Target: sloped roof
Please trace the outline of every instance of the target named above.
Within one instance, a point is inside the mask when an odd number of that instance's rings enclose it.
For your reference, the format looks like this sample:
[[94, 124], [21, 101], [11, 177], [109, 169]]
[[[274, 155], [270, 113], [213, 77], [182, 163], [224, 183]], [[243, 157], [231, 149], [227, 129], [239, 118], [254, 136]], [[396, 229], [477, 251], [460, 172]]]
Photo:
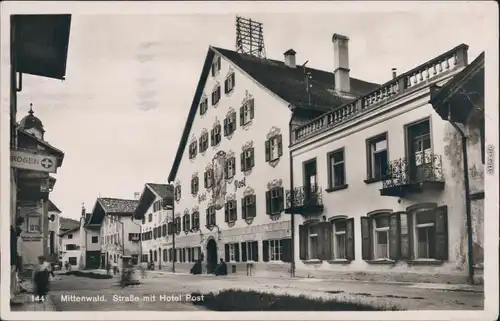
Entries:
[[168, 188], [168, 185], [166, 184], [148, 183], [145, 184], [148, 186], [156, 192], [159, 196], [163, 198], [168, 196], [170, 193], [170, 197], [172, 193]]
[[80, 230], [80, 226], [79, 226], [72, 228], [68, 230], [63, 231], [58, 235], [61, 237], [68, 234], [76, 232]]
[[132, 214], [135, 210], [135, 209], [139, 202], [137, 200], [133, 200], [113, 198], [97, 198], [98, 202], [100, 203], [104, 210], [108, 214]]
[[[211, 66], [215, 54], [220, 54], [240, 68], [256, 81], [290, 104], [301, 108], [324, 112], [346, 103], [356, 97], [369, 92], [379, 87], [379, 85], [354, 78], [351, 78], [351, 98], [340, 97], [334, 90], [334, 73], [311, 68], [290, 68], [281, 61], [259, 58], [250, 55], [238, 53], [234, 51], [211, 46], [208, 50], [188, 115], [184, 129], [168, 179], [169, 183], [174, 180], [188, 139], [192, 124], [197, 113], [198, 107]], [[310, 81], [312, 85], [307, 93], [305, 75], [308, 71], [311, 75]], [[312, 101], [309, 105], [309, 93]]]
[[79, 221], [73, 219], [62, 217], [60, 217], [60, 229], [61, 231], [70, 230], [74, 228], [79, 227]]
[[52, 202], [53, 201], [49, 199], [48, 206], [48, 211], [50, 212], [54, 212], [61, 213], [61, 212], [57, 206]]

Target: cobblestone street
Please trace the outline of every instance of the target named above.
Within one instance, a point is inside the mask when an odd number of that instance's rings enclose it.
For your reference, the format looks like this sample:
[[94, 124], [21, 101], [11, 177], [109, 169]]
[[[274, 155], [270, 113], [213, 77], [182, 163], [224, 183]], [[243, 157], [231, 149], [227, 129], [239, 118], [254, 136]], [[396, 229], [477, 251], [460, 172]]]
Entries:
[[[160, 295], [171, 296], [190, 294], [194, 292], [206, 293], [226, 289], [250, 289], [278, 293], [302, 294], [313, 297], [335, 298], [345, 300], [361, 302], [383, 307], [395, 305], [407, 310], [458, 310], [483, 309], [483, 294], [480, 287], [461, 289], [427, 284], [382, 284], [355, 282], [346, 282], [311, 279], [282, 279], [235, 277], [230, 276], [221, 278], [208, 275], [195, 276], [153, 272], [148, 275], [141, 285], [122, 289], [117, 284], [117, 279], [101, 280], [69, 276], [63, 276], [53, 284], [51, 294], [52, 300], [57, 310], [62, 311], [95, 311], [132, 310], [167, 311], [198, 311], [204, 309], [187, 302], [161, 302]], [[104, 296], [107, 302], [63, 302], [64, 295], [74, 295], [78, 297]], [[114, 301], [113, 296], [131, 297], [140, 298], [135, 302], [124, 301]], [[142, 300], [143, 296], [150, 298], [155, 295], [156, 300]]]

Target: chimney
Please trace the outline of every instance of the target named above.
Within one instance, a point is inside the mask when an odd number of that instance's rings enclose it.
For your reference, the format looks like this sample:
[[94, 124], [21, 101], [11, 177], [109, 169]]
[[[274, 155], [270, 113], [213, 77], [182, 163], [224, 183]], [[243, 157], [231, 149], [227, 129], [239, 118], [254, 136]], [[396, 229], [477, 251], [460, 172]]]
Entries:
[[134, 200], [139, 200], [140, 198], [140, 192], [135, 192], [134, 195]]
[[86, 209], [83, 203], [82, 202], [81, 216], [84, 217], [85, 217], [86, 213]]
[[392, 68], [392, 79], [395, 79], [397, 76], [397, 68]]
[[349, 38], [345, 36], [337, 34], [334, 34], [332, 38], [333, 45], [334, 49], [334, 85], [335, 85], [334, 89], [339, 92], [343, 92], [347, 93], [350, 92], [349, 61], [348, 48], [348, 44]]
[[292, 49], [290, 49], [284, 53], [284, 61], [285, 65], [291, 68], [296, 68], [296, 56], [295, 58], [296, 52]]

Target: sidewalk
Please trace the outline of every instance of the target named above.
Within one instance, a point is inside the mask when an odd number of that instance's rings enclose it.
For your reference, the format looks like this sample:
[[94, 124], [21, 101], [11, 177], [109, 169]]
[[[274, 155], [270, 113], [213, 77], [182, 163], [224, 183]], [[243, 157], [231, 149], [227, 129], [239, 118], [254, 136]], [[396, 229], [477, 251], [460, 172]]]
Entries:
[[18, 294], [13, 300], [15, 303], [10, 305], [11, 312], [31, 312], [56, 311], [55, 307], [49, 295], [46, 296], [46, 300], [42, 303], [34, 302], [33, 297], [32, 289], [33, 289], [31, 282], [22, 282], [22, 286], [27, 289], [27, 292]]

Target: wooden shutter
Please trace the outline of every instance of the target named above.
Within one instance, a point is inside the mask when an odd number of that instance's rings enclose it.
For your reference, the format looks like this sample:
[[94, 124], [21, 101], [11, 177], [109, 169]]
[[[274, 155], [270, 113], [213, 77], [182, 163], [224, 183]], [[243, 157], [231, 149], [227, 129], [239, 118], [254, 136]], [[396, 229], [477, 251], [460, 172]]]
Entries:
[[250, 155], [251, 153], [250, 160], [251, 158], [250, 163], [250, 168], [253, 168], [255, 164], [255, 158], [254, 147], [251, 147], [250, 150]]
[[318, 244], [319, 248], [318, 251], [320, 260], [332, 260], [332, 224], [329, 222], [322, 222], [318, 224]]
[[252, 243], [251, 241], [252, 255], [252, 261], [258, 262], [258, 241], [253, 241]]
[[361, 224], [362, 246], [362, 259], [366, 261], [367, 260], [371, 260], [372, 258], [372, 223], [371, 218], [367, 217], [361, 217]]
[[284, 188], [282, 187], [278, 189], [278, 194], [280, 201], [280, 205], [279, 210], [280, 212], [284, 210]]
[[202, 140], [201, 137], [198, 143], [199, 144], [199, 148], [200, 152], [203, 152]]
[[228, 262], [229, 262], [229, 244], [226, 244], [224, 245], [225, 249], [225, 261]]
[[243, 126], [244, 124], [244, 108], [242, 105], [240, 108], [240, 126]]
[[229, 177], [228, 172], [228, 162], [225, 162], [224, 167], [224, 178], [227, 179]]
[[208, 175], [206, 170], [204, 173], [204, 187], [207, 188], [208, 186]]
[[281, 240], [282, 250], [282, 261], [285, 262], [292, 262], [292, 244], [291, 239], [283, 239]]
[[[251, 198], [252, 204], [250, 208], [251, 216], [252, 217], [256, 217], [256, 195], [252, 195], [250, 196]], [[247, 215], [248, 217], [248, 212]]]
[[263, 244], [263, 260], [264, 262], [268, 262], [269, 260], [269, 242], [268, 240], [264, 240], [262, 244]]
[[389, 243], [390, 249], [389, 258], [392, 260], [400, 260], [400, 243], [401, 245], [400, 236], [400, 216], [398, 212], [389, 214]]
[[225, 222], [228, 222], [229, 220], [229, 210], [228, 206], [229, 204], [228, 202], [224, 205], [225, 215]]
[[279, 135], [278, 136], [278, 152], [279, 154], [277, 155], [281, 157], [283, 154], [283, 149], [282, 138], [282, 134], [281, 134]]
[[250, 107], [250, 119], [253, 119], [254, 117], [254, 99], [253, 99], [249, 101]]
[[308, 239], [308, 226], [304, 225], [299, 225], [299, 256], [300, 260], [305, 260], [307, 259]]
[[211, 143], [210, 141], [211, 146], [214, 146], [215, 144], [215, 130], [213, 129], [211, 129], [210, 134], [211, 132], [210, 136], [211, 134]]
[[241, 244], [241, 258], [242, 262], [246, 262], [247, 260], [247, 251], [246, 247], [247, 243], [243, 242]]
[[208, 226], [210, 225], [209, 212], [209, 208], [207, 208], [206, 211], [206, 225]]
[[235, 256], [235, 260], [236, 262], [240, 262], [240, 252], [239, 243], [234, 243]]
[[436, 244], [435, 242], [436, 250], [436, 259], [441, 260], [448, 260], [448, 229], [447, 210], [447, 206], [442, 206], [435, 209], [436, 223], [435, 227], [436, 235]]
[[266, 212], [269, 216], [271, 213], [271, 191], [267, 191], [265, 192], [266, 194]]
[[234, 89], [235, 85], [235, 73], [233, 72], [230, 76], [230, 77], [232, 81], [232, 86]]
[[355, 258], [355, 251], [354, 222], [354, 218], [350, 218], [346, 220], [346, 259], [351, 261], [356, 259]]
[[241, 172], [244, 172], [245, 170], [245, 156], [243, 151], [240, 155], [240, 162], [241, 168]]
[[234, 176], [236, 172], [236, 164], [235, 157], [233, 157], [231, 158], [233, 166], [232, 168], [232, 172], [231, 175]]
[[245, 198], [242, 198], [241, 201], [241, 213], [242, 219], [246, 219], [246, 213]]
[[211, 101], [212, 105], [215, 105], [215, 92], [214, 90], [211, 94]]
[[224, 89], [225, 87], [224, 91], [226, 95], [228, 92], [228, 78], [226, 78], [224, 82]]
[[213, 77], [215, 76], [215, 64], [212, 64], [211, 71], [212, 78]]
[[270, 145], [271, 141], [270, 140], [266, 140], [265, 143], [265, 161], [268, 162], [270, 161], [270, 153], [271, 153], [270, 149]]
[[225, 118], [224, 121], [224, 136], [228, 136], [228, 118]]

